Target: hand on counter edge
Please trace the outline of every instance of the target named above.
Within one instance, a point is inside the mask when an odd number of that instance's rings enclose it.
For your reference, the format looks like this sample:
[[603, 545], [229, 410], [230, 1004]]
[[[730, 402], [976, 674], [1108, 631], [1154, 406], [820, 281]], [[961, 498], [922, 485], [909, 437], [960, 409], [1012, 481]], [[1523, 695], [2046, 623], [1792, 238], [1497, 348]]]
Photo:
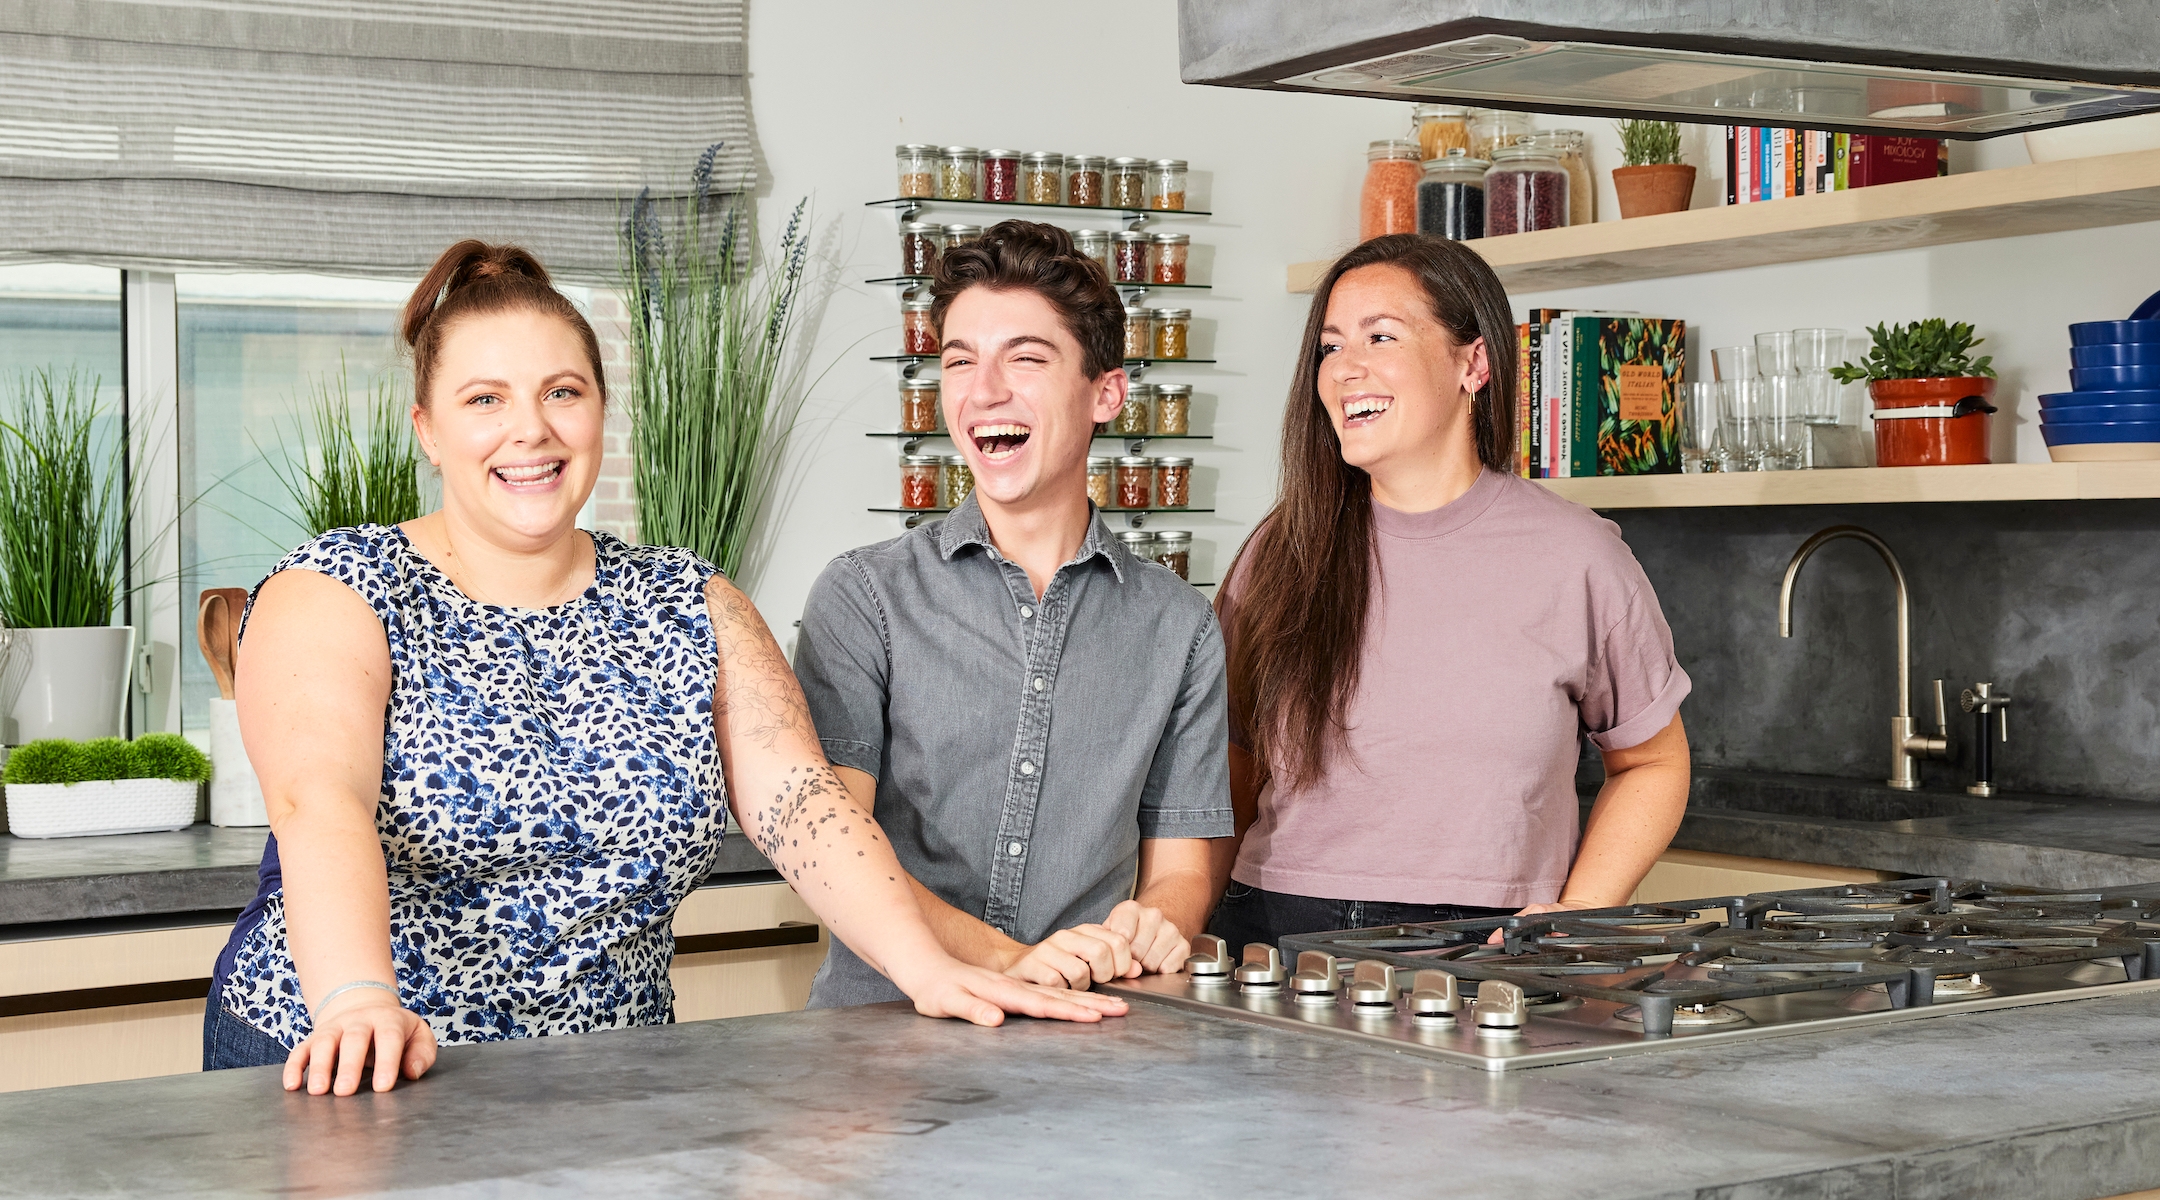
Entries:
[[1102, 924], [1129, 940], [1132, 966], [1123, 977], [1133, 977], [1145, 973], [1173, 973], [1181, 970], [1191, 951], [1189, 938], [1158, 908], [1146, 905], [1137, 900], [1127, 900], [1115, 906]]
[[291, 1052], [282, 1072], [285, 1091], [300, 1090], [304, 1080], [309, 1095], [355, 1095], [373, 1057], [373, 1091], [389, 1092], [400, 1076], [417, 1081], [436, 1061], [439, 1049], [431, 1028], [421, 1016], [402, 1007], [393, 994], [370, 989], [340, 997], [327, 1014], [316, 1014], [314, 1032]]
[[[1553, 912], [1585, 910], [1609, 906], [1591, 901], [1571, 901], [1564, 899], [1556, 902], [1530, 905], [1519, 910], [1515, 915], [1526, 916]], [[1486, 941], [1489, 946], [1502, 944], [1504, 931], [1496, 928]]]
[[1108, 1016], [1124, 1016], [1128, 1004], [1120, 998], [1028, 982], [948, 958], [919, 976], [893, 980], [914, 1003], [918, 1014], [937, 1018], [956, 1017], [984, 1027], [1001, 1025], [1007, 1012], [1038, 1018], [1091, 1023]]

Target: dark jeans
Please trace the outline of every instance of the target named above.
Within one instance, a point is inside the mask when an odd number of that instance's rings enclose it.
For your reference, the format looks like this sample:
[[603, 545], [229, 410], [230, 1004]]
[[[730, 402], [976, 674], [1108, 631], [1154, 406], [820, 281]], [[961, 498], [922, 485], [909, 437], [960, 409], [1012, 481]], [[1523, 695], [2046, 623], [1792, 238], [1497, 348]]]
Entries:
[[1268, 891], [1232, 881], [1211, 918], [1207, 932], [1223, 938], [1236, 956], [1246, 944], [1259, 943], [1279, 946], [1285, 936], [1400, 924], [1469, 919], [1512, 914], [1516, 909], [1329, 899]]
[[204, 1071], [264, 1066], [282, 1066], [291, 1052], [275, 1039], [242, 1021], [224, 1009], [217, 994], [213, 991], [206, 1008], [203, 1035], [203, 1067]]

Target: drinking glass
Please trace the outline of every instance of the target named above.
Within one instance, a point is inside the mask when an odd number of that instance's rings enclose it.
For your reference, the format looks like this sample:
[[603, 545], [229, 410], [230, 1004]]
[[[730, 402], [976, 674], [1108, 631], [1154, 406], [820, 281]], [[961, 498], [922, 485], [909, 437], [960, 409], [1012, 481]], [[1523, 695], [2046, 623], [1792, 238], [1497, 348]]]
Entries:
[[1792, 331], [1795, 367], [1802, 391], [1799, 406], [1808, 429], [1803, 466], [1813, 468], [1854, 465], [1850, 445], [1857, 434], [1857, 425], [1852, 431], [1841, 432], [1844, 387], [1829, 372], [1842, 361], [1846, 337], [1843, 329], [1805, 328]]
[[1683, 473], [1714, 473], [1723, 470], [1723, 454], [1720, 446], [1717, 383], [1699, 381], [1681, 384], [1676, 406], [1676, 417]]
[[1755, 378], [1757, 374], [1755, 352], [1752, 346], [1731, 346], [1712, 350], [1713, 374], [1718, 382]]
[[1730, 471], [1758, 471], [1764, 469], [1763, 437], [1765, 389], [1763, 380], [1753, 376], [1721, 379], [1717, 384], [1719, 396], [1719, 438], [1725, 454], [1724, 469]]
[[1795, 349], [1793, 334], [1785, 331], [1757, 333], [1753, 340], [1759, 374], [1764, 377], [1791, 375], [1795, 373]]
[[1762, 438], [1766, 470], [1798, 470], [1806, 464], [1809, 429], [1802, 406], [1804, 393], [1799, 376], [1790, 374], [1771, 374], [1759, 379], [1762, 396]]

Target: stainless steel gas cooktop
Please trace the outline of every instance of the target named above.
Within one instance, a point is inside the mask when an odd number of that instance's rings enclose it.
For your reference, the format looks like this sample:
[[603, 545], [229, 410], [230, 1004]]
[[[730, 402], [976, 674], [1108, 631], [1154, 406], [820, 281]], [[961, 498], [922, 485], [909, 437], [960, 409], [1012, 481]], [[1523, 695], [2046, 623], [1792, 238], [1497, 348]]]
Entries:
[[2074, 892], [2047, 892], [1936, 877], [1541, 915], [1381, 927], [1285, 938], [1282, 947], [1250, 944], [1236, 958], [1220, 938], [1199, 937], [1184, 972], [1106, 984], [1106, 991], [1228, 1018], [1366, 1041], [1496, 1071], [2128, 992], [2160, 989], [2160, 884]]

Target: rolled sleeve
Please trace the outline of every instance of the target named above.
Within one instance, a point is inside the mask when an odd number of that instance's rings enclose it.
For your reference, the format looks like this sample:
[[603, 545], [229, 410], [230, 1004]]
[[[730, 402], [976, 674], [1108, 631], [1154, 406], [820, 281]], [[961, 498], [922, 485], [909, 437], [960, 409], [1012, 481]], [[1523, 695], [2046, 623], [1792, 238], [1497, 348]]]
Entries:
[[806, 600], [794, 667], [826, 757], [832, 764], [857, 769], [875, 778], [882, 775], [887, 738], [886, 713], [890, 663], [889, 644], [882, 609], [866, 578], [846, 555], [834, 560], [816, 580]]
[[1178, 696], [1157, 746], [1139, 804], [1140, 837], [1148, 839], [1228, 837], [1234, 833], [1228, 778], [1228, 708], [1224, 645], [1213, 614], [1209, 613], [1191, 645]]
[[1676, 659], [1671, 632], [1647, 580], [1631, 596], [1624, 614], [1605, 635], [1590, 673], [1581, 713], [1589, 738], [1602, 751], [1623, 750], [1642, 744], [1670, 725], [1693, 684]]

